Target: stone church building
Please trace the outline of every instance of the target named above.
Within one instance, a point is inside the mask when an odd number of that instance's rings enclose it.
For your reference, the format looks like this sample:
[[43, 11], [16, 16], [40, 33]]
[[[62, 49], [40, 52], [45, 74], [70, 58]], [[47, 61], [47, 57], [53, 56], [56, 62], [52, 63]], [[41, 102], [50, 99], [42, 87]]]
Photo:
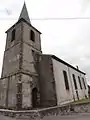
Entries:
[[6, 46], [5, 48], [3, 61], [2, 72], [0, 82], [0, 106], [1, 108], [14, 109], [31, 109], [35, 108], [48, 107], [60, 105], [64, 104], [81, 99], [89, 97], [88, 96], [88, 89], [85, 76], [85, 73], [76, 68], [55, 56], [56, 55], [50, 55], [42, 54], [41, 47], [41, 37], [40, 39], [41, 32], [34, 27], [31, 23], [29, 18], [27, 9], [25, 4], [25, 2], [20, 15], [20, 16], [17, 22], [10, 28], [6, 31], [7, 35], [6, 42]]

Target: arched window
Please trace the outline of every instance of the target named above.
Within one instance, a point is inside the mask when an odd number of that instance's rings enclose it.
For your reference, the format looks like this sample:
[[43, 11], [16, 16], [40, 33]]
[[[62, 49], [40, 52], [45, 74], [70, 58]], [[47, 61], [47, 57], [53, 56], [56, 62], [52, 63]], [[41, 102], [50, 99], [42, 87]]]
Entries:
[[15, 40], [15, 34], [16, 30], [14, 29], [13, 29], [11, 38], [11, 42]]
[[82, 88], [82, 86], [81, 81], [79, 76], [78, 77], [79, 83], [81, 90]]
[[31, 29], [30, 34], [30, 41], [31, 39], [34, 43], [35, 39], [35, 34]]
[[82, 78], [84, 87], [86, 90], [86, 84], [85, 83], [84, 78]]
[[65, 71], [63, 71], [63, 73], [65, 84], [66, 90], [69, 90], [69, 85], [68, 81], [67, 72]]
[[74, 84], [75, 88], [76, 89], [77, 89], [77, 85], [75, 76], [76, 75], [72, 74]]

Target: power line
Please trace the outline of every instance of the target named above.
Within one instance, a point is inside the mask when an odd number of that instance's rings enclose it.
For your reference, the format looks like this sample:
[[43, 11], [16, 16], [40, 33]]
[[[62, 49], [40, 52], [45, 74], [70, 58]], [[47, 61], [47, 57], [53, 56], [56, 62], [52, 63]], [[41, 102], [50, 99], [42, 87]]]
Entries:
[[[59, 18], [32, 18], [29, 20], [38, 20], [42, 21], [47, 20], [82, 20], [87, 19], [85, 20], [90, 19], [90, 17], [61, 17]], [[16, 18], [0, 18], [0, 20], [16, 20]]]
[[58, 18], [35, 18], [30, 20], [65, 20], [78, 19], [90, 19], [90, 17], [62, 17]]

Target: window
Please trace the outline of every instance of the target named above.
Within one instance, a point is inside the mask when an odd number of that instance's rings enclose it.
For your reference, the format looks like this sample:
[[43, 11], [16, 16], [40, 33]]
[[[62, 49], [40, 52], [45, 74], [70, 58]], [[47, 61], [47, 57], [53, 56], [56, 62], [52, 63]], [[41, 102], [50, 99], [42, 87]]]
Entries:
[[65, 71], [63, 71], [64, 78], [66, 90], [69, 90], [69, 85], [68, 81], [67, 72]]
[[76, 89], [77, 89], [77, 85], [76, 81], [75, 76], [76, 75], [72, 74], [74, 84], [75, 88]]
[[85, 90], [86, 88], [86, 87], [85, 83], [84, 78], [82, 78], [84, 86]]
[[12, 34], [11, 42], [15, 40], [15, 31], [16, 33], [15, 29], [13, 29]]
[[79, 83], [81, 90], [82, 88], [82, 86], [81, 81], [79, 76], [78, 77]]
[[31, 29], [30, 34], [30, 40], [35, 41], [35, 34]]

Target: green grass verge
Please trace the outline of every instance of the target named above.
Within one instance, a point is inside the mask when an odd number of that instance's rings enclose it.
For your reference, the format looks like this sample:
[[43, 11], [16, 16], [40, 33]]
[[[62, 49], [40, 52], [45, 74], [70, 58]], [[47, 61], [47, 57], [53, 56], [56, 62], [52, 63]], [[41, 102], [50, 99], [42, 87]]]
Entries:
[[72, 102], [72, 104], [75, 104], [86, 103], [90, 102], [90, 98], [86, 99], [82, 99], [77, 101]]

